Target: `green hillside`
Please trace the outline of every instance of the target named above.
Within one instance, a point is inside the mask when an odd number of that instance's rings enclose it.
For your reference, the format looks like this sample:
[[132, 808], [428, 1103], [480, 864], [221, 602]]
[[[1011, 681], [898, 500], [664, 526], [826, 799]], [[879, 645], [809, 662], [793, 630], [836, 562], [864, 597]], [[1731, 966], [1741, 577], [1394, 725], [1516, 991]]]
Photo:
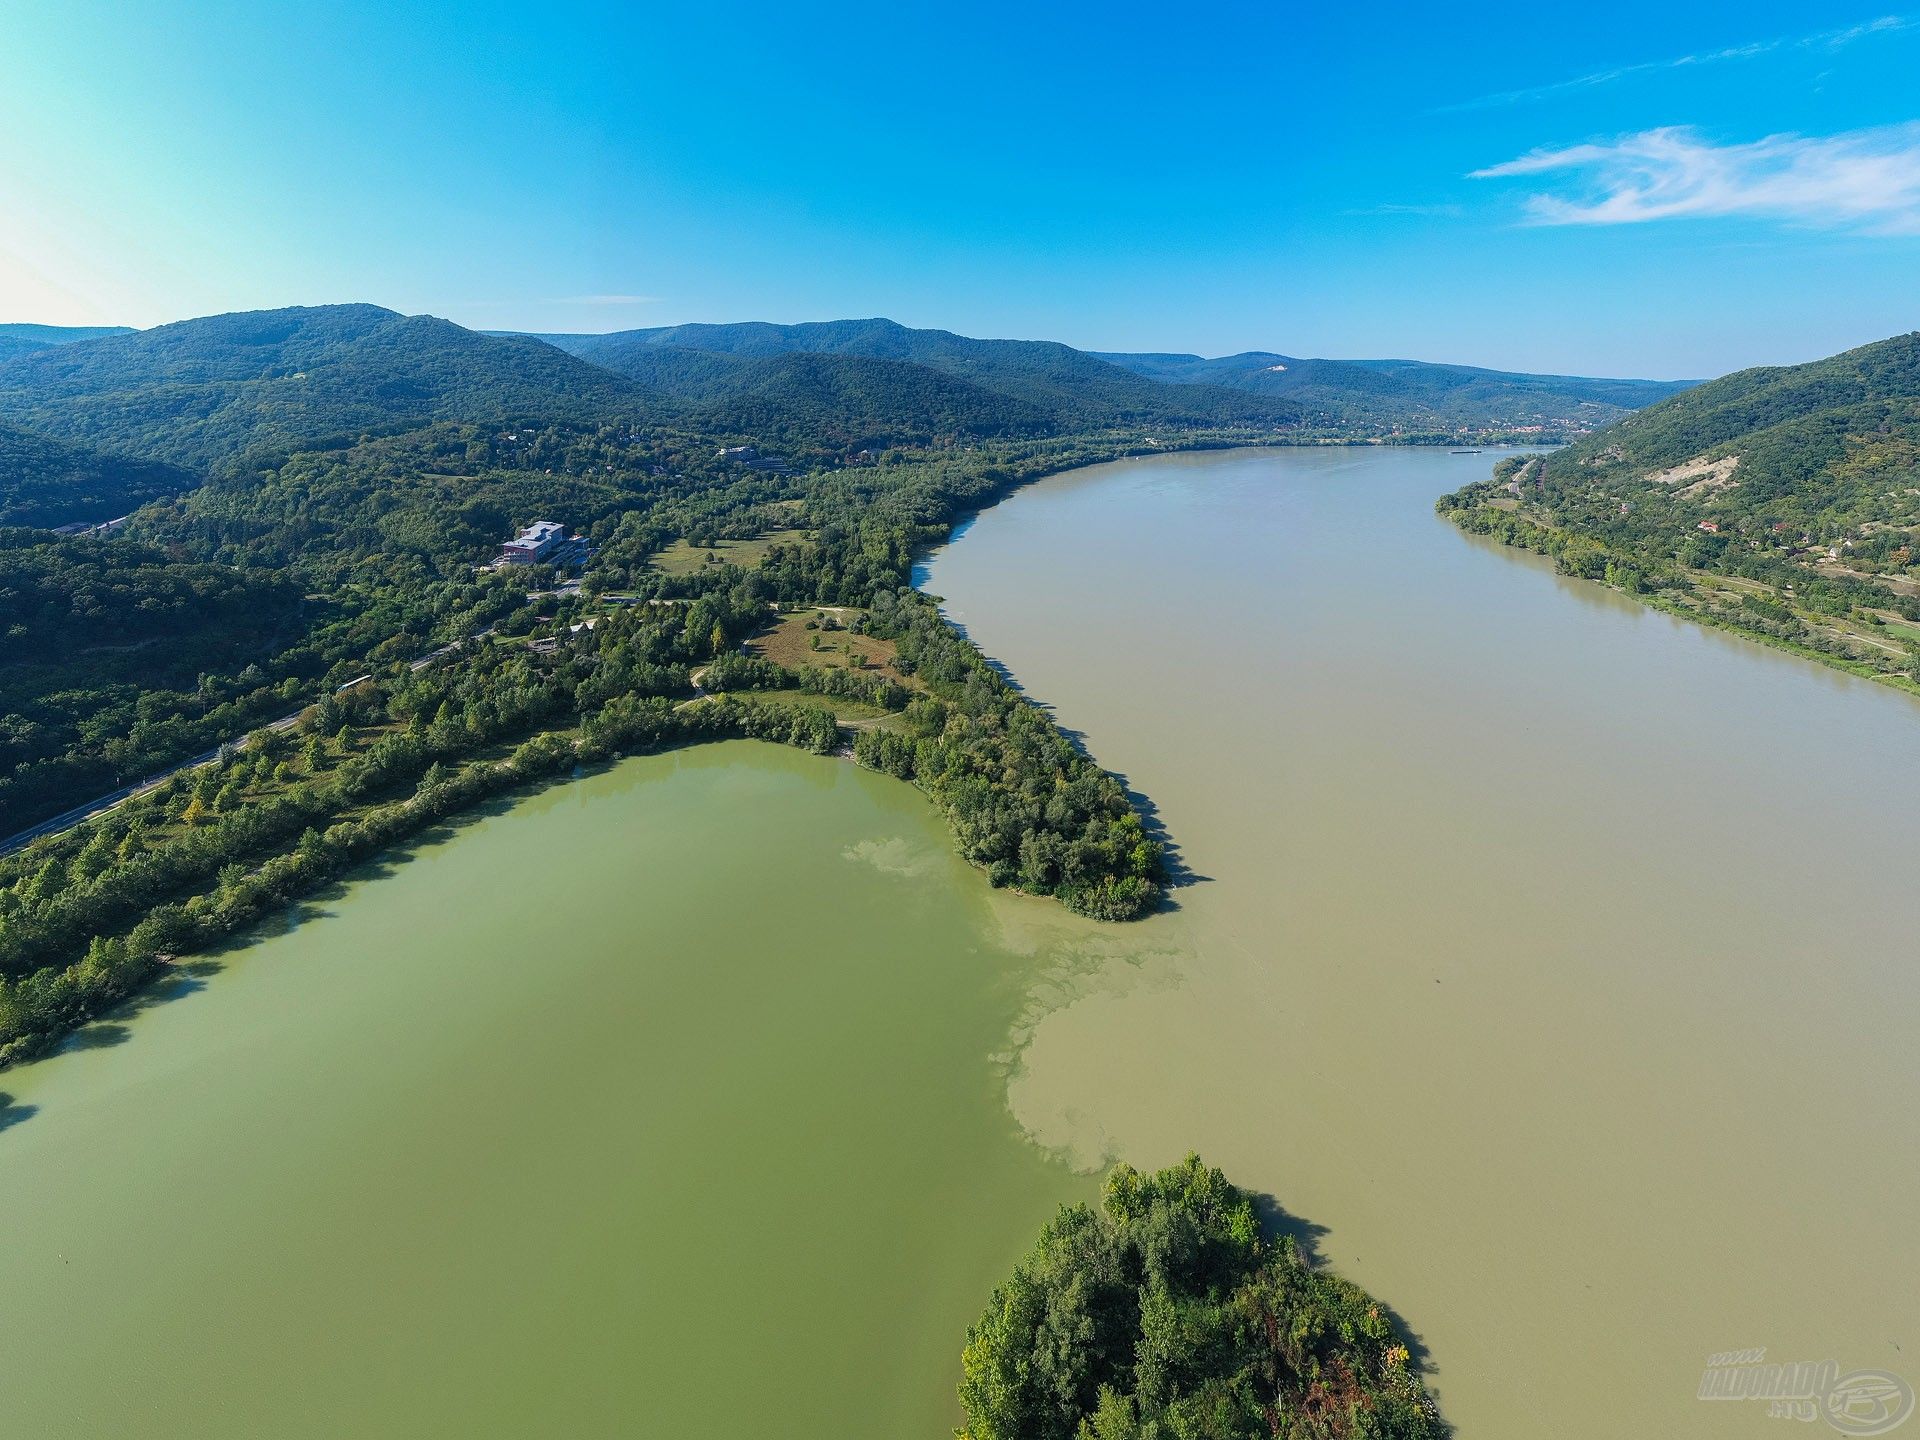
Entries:
[[641, 438], [614, 427], [562, 425], [519, 428], [504, 435], [494, 428], [442, 423], [344, 446], [298, 453], [273, 466], [218, 477], [172, 503], [144, 511], [128, 526], [128, 537], [158, 544], [183, 557], [297, 570], [320, 589], [349, 575], [405, 589], [438, 578], [465, 578], [519, 527], [544, 516], [585, 531], [635, 510], [671, 511], [683, 534], [700, 513], [694, 497], [711, 488], [728, 506], [748, 497], [787, 495], [792, 482], [766, 472], [734, 469], [717, 459], [712, 438], [654, 431]]
[[303, 634], [305, 619], [301, 588], [281, 574], [178, 561], [164, 550], [122, 539], [59, 539], [35, 530], [0, 530], [0, 784], [0, 830], [139, 777], [162, 764], [214, 745], [288, 707], [270, 681], [301, 669], [286, 658]]
[[1684, 389], [1686, 383], [1524, 374], [1406, 360], [1344, 361], [1293, 357], [1267, 352], [1248, 352], [1210, 359], [1194, 355], [1103, 353], [1102, 357], [1139, 374], [1165, 382], [1219, 385], [1285, 400], [1332, 423], [1394, 425], [1406, 428], [1537, 429], [1555, 436], [1584, 433]]
[[95, 523], [122, 516], [149, 500], [180, 492], [196, 483], [195, 476], [175, 466], [110, 456], [0, 424], [0, 526], [34, 526], [50, 528], [84, 522]]
[[982, 437], [1047, 433], [1057, 423], [1049, 409], [917, 363], [854, 355], [801, 352], [749, 355], [639, 343], [594, 347], [586, 358], [687, 404], [687, 419], [777, 444], [793, 440], [856, 449], [918, 443], [945, 437]]
[[489, 421], [636, 417], [660, 409], [661, 402], [637, 385], [526, 337], [486, 336], [429, 316], [405, 316], [367, 304], [226, 314], [40, 350], [0, 365], [0, 417], [59, 439], [202, 470], [230, 463], [248, 452], [269, 455], [392, 427], [442, 420]]
[[1044, 414], [1053, 430], [1148, 423], [1295, 425], [1300, 418], [1297, 406], [1212, 385], [1165, 384], [1057, 342], [971, 338], [940, 330], [911, 329], [884, 318], [785, 325], [757, 322], [723, 325], [695, 324], [594, 336], [556, 335], [541, 337], [572, 354], [625, 373], [636, 373], [648, 348], [687, 350], [742, 357], [772, 357], [796, 352], [904, 362], [963, 380]]
[[1809, 364], [1748, 370], [1688, 390], [1548, 456], [1502, 462], [1494, 477], [1441, 502], [1468, 527], [1558, 555], [1563, 568], [1654, 593], [1694, 614], [1882, 676], [1913, 676], [1920, 658], [1920, 530], [1920, 332], [1890, 339]]

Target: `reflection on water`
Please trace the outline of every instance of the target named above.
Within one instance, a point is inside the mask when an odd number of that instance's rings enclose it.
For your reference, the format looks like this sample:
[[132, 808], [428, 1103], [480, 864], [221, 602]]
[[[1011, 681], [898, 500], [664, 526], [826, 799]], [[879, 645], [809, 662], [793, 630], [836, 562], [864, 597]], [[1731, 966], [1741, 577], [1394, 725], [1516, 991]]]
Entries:
[[1318, 1228], [1323, 1256], [1397, 1308], [1432, 1349], [1442, 1403], [1467, 1437], [1751, 1435], [1766, 1409], [1694, 1399], [1708, 1354], [1765, 1345], [1771, 1358], [1920, 1373], [1920, 1253], [1908, 1231], [1920, 1194], [1920, 1073], [1910, 1039], [1920, 1018], [1920, 892], [1907, 875], [1920, 838], [1920, 705], [1894, 692], [1654, 612], [1529, 556], [1459, 534], [1431, 512], [1434, 497], [1484, 473], [1487, 459], [1411, 451], [1300, 451], [1159, 457], [1060, 476], [1012, 496], [931, 561], [927, 583], [981, 644], [1156, 804], [1200, 883], [1104, 957], [1083, 948], [1034, 994], [1008, 1089], [1032, 1137], [1078, 1164], [1167, 1162], [1194, 1148]]

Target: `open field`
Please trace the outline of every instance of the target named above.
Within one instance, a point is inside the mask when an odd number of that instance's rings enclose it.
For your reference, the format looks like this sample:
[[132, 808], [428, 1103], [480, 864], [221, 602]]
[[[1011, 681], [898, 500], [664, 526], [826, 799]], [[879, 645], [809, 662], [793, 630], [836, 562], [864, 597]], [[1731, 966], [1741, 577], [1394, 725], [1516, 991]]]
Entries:
[[792, 528], [777, 530], [753, 539], [716, 541], [711, 547], [697, 547], [682, 538], [650, 558], [650, 566], [658, 572], [671, 575], [688, 575], [709, 564], [729, 564], [744, 568], [755, 568], [774, 545], [805, 541], [806, 531]]
[[[849, 631], [845, 627], [864, 612], [854, 607], [820, 607], [784, 615], [769, 629], [748, 643], [747, 652], [790, 668], [810, 666], [835, 669], [862, 668], [909, 686], [914, 682], [894, 667], [895, 647], [891, 641]], [[856, 655], [867, 663], [855, 668], [851, 662]], [[812, 648], [816, 638], [820, 648]]]

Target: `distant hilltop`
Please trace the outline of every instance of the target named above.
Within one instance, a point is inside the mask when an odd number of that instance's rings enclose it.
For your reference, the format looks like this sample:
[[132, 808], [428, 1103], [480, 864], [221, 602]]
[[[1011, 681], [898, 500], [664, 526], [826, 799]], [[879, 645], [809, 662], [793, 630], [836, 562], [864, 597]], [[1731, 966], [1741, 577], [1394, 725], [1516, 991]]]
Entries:
[[[0, 421], [15, 438], [0, 445], [0, 523], [102, 521], [210, 475], [271, 463], [287, 455], [432, 423], [684, 426], [774, 453], [798, 449], [853, 458], [895, 447], [1058, 436], [1102, 430], [1235, 428], [1290, 438], [1427, 441], [1576, 438], [1675, 391], [1675, 383], [1526, 375], [1412, 361], [1301, 360], [1259, 351], [1218, 360], [1178, 355], [1094, 354], [1052, 341], [981, 339], [872, 319], [796, 324], [697, 324], [594, 335], [489, 333], [363, 303], [221, 314], [142, 330], [0, 325]], [[21, 496], [53, 473], [74, 478], [70, 512]]]

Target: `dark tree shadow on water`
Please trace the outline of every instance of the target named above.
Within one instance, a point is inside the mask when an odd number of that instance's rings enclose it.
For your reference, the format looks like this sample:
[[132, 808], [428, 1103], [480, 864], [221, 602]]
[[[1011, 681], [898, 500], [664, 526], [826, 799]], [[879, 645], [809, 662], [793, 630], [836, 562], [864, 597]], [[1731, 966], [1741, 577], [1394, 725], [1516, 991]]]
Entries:
[[82, 1025], [58, 1044], [57, 1052], [100, 1050], [119, 1046], [132, 1039], [131, 1021], [147, 1011], [205, 990], [210, 976], [222, 968], [215, 955], [201, 955], [188, 962], [168, 966], [150, 983], [97, 1018]]
[[130, 1026], [108, 1019], [98, 1019], [85, 1024], [70, 1034], [58, 1047], [58, 1052], [77, 1052], [113, 1048], [125, 1043], [131, 1038]]
[[0, 1092], [0, 1133], [15, 1125], [21, 1123], [35, 1114], [38, 1107], [29, 1104], [17, 1103], [12, 1096], [4, 1092]]
[[1315, 1268], [1325, 1264], [1319, 1243], [1329, 1232], [1328, 1228], [1289, 1212], [1273, 1195], [1254, 1194], [1252, 1198], [1263, 1231], [1270, 1240], [1290, 1239], [1302, 1260]]
[[1127, 776], [1119, 772], [1112, 772], [1141, 819], [1143, 831], [1161, 847], [1167, 875], [1167, 897], [1163, 905], [1164, 909], [1178, 909], [1178, 904], [1171, 893], [1176, 890], [1204, 883], [1211, 883], [1212, 877], [1197, 872], [1187, 864], [1181, 848], [1164, 822], [1154, 801], [1131, 784]]
[[[457, 814], [446, 817], [362, 861], [308, 893], [250, 921], [209, 948], [160, 966], [133, 994], [21, 1059], [27, 1061], [54, 1054], [109, 1049], [126, 1043], [134, 1037], [131, 1022], [147, 1010], [198, 993], [233, 960], [266, 941], [288, 934], [307, 922], [334, 915], [333, 903], [345, 898], [353, 884], [395, 875], [408, 860], [483, 820], [507, 813], [529, 796], [612, 767], [608, 765], [575, 768], [572, 773], [546, 777], [517, 785]], [[14, 1103], [9, 1095], [0, 1092], [0, 1132], [34, 1114], [38, 1107]]]
[[[1193, 885], [1211, 882], [1212, 877], [1199, 873], [1186, 863], [1182, 852], [1152, 799], [1132, 784], [1127, 774], [1105, 767], [1089, 747], [1084, 733], [1061, 723], [1053, 704], [1033, 696], [1009, 668], [981, 650], [983, 661], [1008, 687], [1035, 708], [1046, 714], [1059, 732], [1082, 758], [1108, 771], [1121, 786], [1130, 803], [1140, 816], [1145, 834], [1161, 846], [1167, 873], [1167, 894], [1159, 908], [1164, 911], [1180, 908], [1172, 892]], [[965, 626], [949, 617], [948, 622], [962, 637], [970, 639]]]
[[[1255, 1194], [1252, 1199], [1263, 1230], [1270, 1239], [1290, 1239], [1301, 1259], [1313, 1269], [1329, 1269], [1338, 1275], [1339, 1267], [1328, 1262], [1322, 1243], [1331, 1232], [1329, 1228], [1290, 1212], [1273, 1195]], [[1424, 1376], [1430, 1371], [1430, 1351], [1424, 1339], [1390, 1303], [1376, 1294], [1371, 1299], [1408, 1349], [1410, 1367]]]

